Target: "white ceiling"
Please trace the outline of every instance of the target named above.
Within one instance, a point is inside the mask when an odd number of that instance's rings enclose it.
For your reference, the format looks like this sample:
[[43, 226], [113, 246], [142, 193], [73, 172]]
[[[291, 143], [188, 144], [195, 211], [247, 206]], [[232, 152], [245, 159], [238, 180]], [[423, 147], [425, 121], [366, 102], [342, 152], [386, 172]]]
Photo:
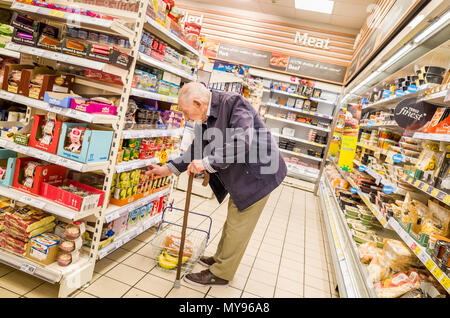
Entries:
[[359, 30], [362, 26], [373, 5], [377, 0], [335, 0], [332, 14], [327, 14], [295, 9], [295, 0], [229, 0], [225, 1], [221, 0], [189, 0], [189, 2], [205, 3], [219, 6], [251, 11], [294, 19], [300, 23], [306, 21], [337, 26]]

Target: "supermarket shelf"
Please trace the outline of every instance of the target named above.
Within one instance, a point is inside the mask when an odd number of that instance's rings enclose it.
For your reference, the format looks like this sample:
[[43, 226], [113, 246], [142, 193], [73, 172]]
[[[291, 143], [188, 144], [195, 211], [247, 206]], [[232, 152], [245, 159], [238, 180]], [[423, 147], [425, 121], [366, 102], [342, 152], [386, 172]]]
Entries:
[[411, 176], [405, 175], [404, 175], [401, 180], [411, 185], [425, 193], [449, 206], [450, 206], [450, 195], [426, 183], [416, 179]]
[[324, 176], [319, 184], [319, 189], [322, 195], [319, 195], [325, 222], [325, 226], [329, 239], [330, 248], [336, 272], [340, 295], [344, 298], [356, 297], [361, 298], [377, 298], [372, 283], [368, 278], [369, 276], [366, 269], [360, 261], [358, 249], [350, 233], [342, 212], [327, 178]]
[[8, 140], [0, 138], [0, 147], [7, 149], [39, 159], [69, 168], [69, 169], [74, 170], [81, 172], [87, 172], [100, 170], [104, 170], [108, 167], [108, 162], [104, 162], [83, 164], [83, 163], [68, 159], [28, 146], [24, 146]]
[[182, 136], [184, 131], [184, 128], [178, 128], [176, 129], [158, 129], [136, 130], [124, 130], [123, 132], [122, 139], [143, 138], [157, 137], [170, 136]]
[[47, 50], [14, 43], [10, 42], [11, 43], [7, 43], [6, 48], [10, 50], [22, 53], [30, 54], [36, 56], [70, 64], [102, 71], [119, 76], [123, 78], [127, 75], [128, 71], [124, 69], [105, 63], [97, 61], [79, 57], [71, 55]]
[[[365, 144], [361, 142], [359, 142], [358, 141], [357, 146], [371, 150], [375, 152], [379, 152], [379, 153], [391, 158], [398, 153], [391, 151], [390, 151], [373, 146]], [[410, 162], [413, 164], [415, 164], [418, 160], [419, 159], [409, 157], [402, 155], [403, 157], [403, 161], [401, 162]]]
[[108, 223], [124, 215], [129, 212], [141, 207], [165, 195], [170, 193], [170, 188], [162, 190], [140, 199], [124, 206], [118, 206], [110, 204], [104, 213], [105, 221]]
[[299, 171], [288, 168], [287, 172], [287, 176], [292, 177], [309, 182], [314, 183], [318, 182], [317, 181], [317, 178], [316, 174], [315, 176], [308, 175], [310, 174], [300, 173]]
[[[134, 34], [134, 32], [117, 21], [97, 18], [84, 15], [71, 13], [63, 11], [57, 10], [16, 2], [14, 2], [11, 7], [12, 9], [40, 16], [46, 19], [61, 21], [69, 25], [73, 25], [78, 27], [99, 29], [119, 34], [128, 38], [131, 40]], [[74, 5], [74, 3], [67, 2], [66, 5]]]
[[302, 96], [298, 94], [288, 92], [274, 89], [271, 89], [270, 92], [279, 94], [292, 97], [296, 98], [309, 99], [306, 97]]
[[394, 121], [389, 121], [381, 123], [376, 123], [371, 125], [367, 124], [360, 124], [360, 128], [369, 129], [388, 128], [393, 128], [404, 129], [397, 125], [398, 124]]
[[[133, 170], [141, 168], [146, 167], [152, 164], [158, 164], [160, 161], [158, 157], [147, 159], [134, 160], [120, 163], [115, 165], [115, 170], [117, 173], [121, 173], [127, 171]], [[173, 154], [168, 156], [168, 160], [173, 160], [181, 155], [177, 154]]]
[[45, 266], [39, 264], [20, 256], [12, 254], [7, 251], [0, 249], [0, 262], [11, 267], [46, 281], [50, 283], [56, 283], [60, 282], [63, 277], [70, 274], [74, 274], [82, 269], [84, 265], [88, 263], [89, 257], [82, 253], [78, 262], [69, 265], [65, 267], [61, 267], [55, 262], [49, 265]]
[[291, 151], [279, 148], [280, 152], [285, 153], [292, 155], [293, 155], [304, 158], [321, 162], [324, 159], [316, 157], [308, 155], [302, 153], [298, 153]]
[[391, 186], [394, 188], [394, 192], [398, 192], [396, 191], [398, 190], [396, 185], [392, 183], [383, 176], [370, 168], [362, 164], [358, 161], [356, 159], [352, 161], [355, 164], [359, 167], [364, 167], [365, 169], [365, 171], [364, 172], [375, 178], [376, 184], [380, 184], [380, 183], [384, 185]]
[[335, 102], [329, 101], [324, 99], [318, 98], [310, 97], [307, 99], [320, 103], [325, 103], [331, 105], [335, 105]]
[[78, 212], [71, 209], [65, 207], [54, 202], [46, 199], [40, 196], [36, 196], [17, 190], [13, 188], [8, 188], [0, 186], [0, 195], [4, 196], [9, 198], [29, 205], [40, 209], [48, 212], [54, 215], [73, 221], [79, 220], [87, 217], [96, 213], [98, 209], [88, 211], [84, 212]]
[[20, 53], [18, 52], [12, 51], [8, 49], [0, 47], [0, 55], [2, 56], [6, 56], [15, 58], [19, 59], [20, 57]]
[[294, 121], [281, 118], [278, 118], [271, 115], [265, 115], [264, 117], [268, 119], [270, 119], [287, 123], [304, 127], [317, 130], [328, 132], [330, 132], [330, 129], [326, 128], [324, 128], [312, 125]]
[[417, 243], [402, 227], [392, 216], [389, 220], [389, 225], [400, 237], [411, 250], [419, 259], [432, 274], [440, 283], [450, 295], [450, 279], [435, 263], [427, 252], [425, 248]]
[[43, 110], [52, 112], [76, 119], [86, 122], [100, 124], [114, 124], [117, 120], [117, 116], [107, 115], [92, 114], [79, 111], [69, 108], [64, 108], [56, 106], [53, 106], [46, 102], [32, 98], [9, 92], [0, 89], [0, 99], [8, 100], [14, 102], [27, 106]]
[[288, 136], [283, 135], [278, 133], [271, 132], [271, 134], [275, 137], [277, 137], [291, 140], [302, 143], [314, 146], [321, 147], [326, 147], [326, 145], [313, 142], [311, 142], [307, 140], [299, 138]]
[[182, 70], [175, 67], [166, 63], [159, 61], [147, 55], [140, 52], [139, 53], [139, 57], [138, 61], [144, 64], [146, 64], [169, 72], [179, 76], [190, 81], [194, 81], [195, 77], [194, 76], [187, 73]]
[[385, 107], [392, 104], [397, 103], [407, 98], [417, 97], [424, 93], [427, 89], [434, 87], [437, 84], [425, 84], [421, 86], [420, 86], [418, 90], [414, 93], [410, 93], [400, 97], [392, 96], [389, 98], [383, 99], [378, 101], [371, 104], [363, 105], [363, 111], [376, 109]]
[[306, 111], [292, 107], [279, 105], [274, 103], [266, 103], [265, 106], [274, 107], [290, 111], [307, 115], [318, 117], [331, 120], [332, 119], [334, 119], [331, 116], [310, 111]]
[[130, 95], [145, 98], [151, 99], [159, 101], [167, 102], [175, 104], [179, 103], [178, 102], [178, 98], [160, 94], [153, 92], [143, 90], [139, 89], [133, 88]]
[[446, 90], [442, 90], [442, 91], [435, 93], [431, 94], [420, 99], [420, 101], [426, 101], [426, 102], [442, 106], [450, 106], [450, 101], [446, 101], [445, 103], [445, 98], [448, 93], [448, 91]]
[[442, 134], [424, 133], [416, 132], [415, 134], [414, 132], [413, 138], [429, 140], [437, 141], [441, 141], [450, 142], [450, 134]]
[[105, 247], [99, 250], [98, 255], [98, 259], [101, 259], [108, 255], [133, 239], [138, 235], [142, 233], [151, 227], [159, 223], [162, 219], [162, 213], [158, 214], [158, 215], [151, 217], [146, 220], [142, 221], [139, 225], [121, 234], [119, 238], [115, 238], [114, 241]]
[[388, 228], [387, 227], [388, 224], [386, 219], [382, 214], [377, 208], [376, 206], [371, 203], [368, 196], [359, 189], [359, 188], [351, 178], [346, 176], [340, 168], [334, 163], [337, 169], [340, 173], [343, 178], [354, 188], [357, 190], [357, 193], [369, 209], [375, 216], [384, 228]]
[[148, 16], [147, 17], [146, 22], [149, 27], [149, 31], [150, 31], [156, 36], [170, 45], [180, 50], [192, 52], [196, 56], [200, 56], [199, 52], [192, 47], [173, 33], [164, 27]]

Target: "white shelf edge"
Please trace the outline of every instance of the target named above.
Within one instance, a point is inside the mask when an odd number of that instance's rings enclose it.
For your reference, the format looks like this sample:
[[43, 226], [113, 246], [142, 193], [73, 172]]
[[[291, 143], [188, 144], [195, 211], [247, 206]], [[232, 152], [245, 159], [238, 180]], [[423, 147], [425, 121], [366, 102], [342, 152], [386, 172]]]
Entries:
[[279, 148], [280, 152], [281, 152], [297, 156], [304, 158], [305, 158], [321, 162], [324, 159], [315, 157], [305, 154], [301, 153], [298, 153], [291, 151]]
[[[92, 17], [84, 15], [54, 10], [48, 8], [30, 5], [23, 3], [13, 2], [11, 8], [19, 11], [23, 11], [36, 14], [45, 16], [49, 19], [53, 19], [66, 20], [68, 24], [73, 24], [77, 25], [80, 23], [96, 27], [100, 27], [108, 29], [126, 37], [131, 39], [133, 31], [121, 24], [116, 21]], [[55, 11], [59, 13], [64, 13], [63, 16], [51, 15]]]
[[175, 104], [179, 103], [178, 102], [178, 98], [160, 94], [158, 93], [143, 90], [134, 88], [132, 88], [131, 93], [130, 95], [145, 98], [151, 99], [159, 101], [167, 102]]
[[59, 114], [76, 119], [87, 122], [91, 123], [104, 124], [114, 124], [117, 120], [117, 116], [92, 114], [87, 113], [79, 111], [69, 108], [65, 108], [57, 106], [50, 105], [49, 103], [36, 99], [9, 92], [0, 89], [0, 99], [8, 100], [14, 102], [27, 106]]
[[74, 170], [81, 172], [87, 172], [106, 169], [108, 165], [108, 162], [104, 162], [96, 163], [86, 164], [65, 158], [59, 156], [51, 153], [28, 146], [24, 146], [8, 140], [0, 138], [0, 147], [11, 150], [16, 152], [34, 157], [45, 161], [69, 168], [69, 169]]
[[146, 22], [154, 28], [158, 30], [158, 31], [162, 33], [176, 43], [181, 46], [186, 50], [190, 51], [192, 53], [197, 56], [200, 56], [199, 52], [193, 48], [191, 46], [164, 27], [150, 17], [148, 15], [146, 18]]
[[276, 137], [287, 139], [310, 145], [324, 148], [326, 145], [321, 144], [313, 142], [311, 142], [307, 140], [299, 138], [288, 136], [283, 135], [278, 133], [271, 132], [272, 135]]
[[18, 59], [20, 58], [20, 53], [15, 51], [9, 50], [10, 49], [0, 47], [0, 55], [6, 56]]
[[124, 130], [122, 136], [123, 139], [140, 138], [162, 137], [165, 136], [182, 136], [184, 131], [184, 128], [179, 128], [175, 129], [157, 129], [135, 130]]
[[288, 106], [284, 106], [273, 103], [270, 102], [263, 105], [264, 106], [274, 107], [285, 110], [296, 112], [302, 114], [318, 117], [329, 120], [333, 119], [331, 116], [314, 112], [312, 111], [303, 111], [303, 110]]
[[116, 206], [112, 204], [108, 207], [104, 213], [104, 217], [106, 222], [108, 223], [112, 221], [129, 212], [141, 207], [146, 204], [150, 203], [152, 201], [161, 197], [162, 196], [170, 193], [170, 188], [169, 188], [153, 193], [146, 197], [145, 197], [126, 205], [122, 206]]
[[155, 225], [162, 220], [162, 212], [156, 215], [140, 222], [141, 224], [137, 225], [131, 229], [123, 233], [117, 238], [112, 242], [100, 250], [98, 252], [98, 259], [101, 259], [105, 257], [133, 239], [138, 235], [149, 229], [151, 227]]
[[0, 186], [0, 195], [4, 196], [17, 201], [30, 205], [48, 212], [54, 215], [70, 220], [74, 221], [82, 219], [94, 214], [99, 210], [99, 208], [85, 212], [79, 212], [70, 209], [51, 201], [39, 196], [35, 196], [19, 190], [13, 188], [9, 188]]
[[440, 141], [450, 142], [450, 134], [442, 134], [424, 133], [416, 132], [415, 134], [414, 132], [413, 138], [429, 140]]
[[61, 62], [79, 66], [93, 69], [102, 71], [123, 77], [128, 73], [128, 70], [122, 69], [113, 65], [85, 58], [75, 56], [58, 52], [17, 44], [12, 42], [6, 44], [6, 48], [13, 51], [29, 54]]
[[163, 62], [157, 60], [141, 52], [139, 52], [139, 57], [138, 61], [145, 64], [164, 70], [179, 76], [185, 79], [192, 81], [194, 81], [194, 76], [187, 73], [173, 66]]
[[[152, 164], [156, 164], [160, 162], [158, 157], [154, 157], [156, 158], [144, 159], [134, 160], [126, 162], [119, 163], [115, 165], [115, 172], [120, 173], [145, 167], [146, 167]], [[178, 154], [172, 154], [168, 156], [168, 160], [172, 160], [178, 157], [180, 155]]]
[[265, 118], [274, 120], [284, 122], [295, 125], [313, 129], [328, 132], [330, 132], [330, 129], [320, 127], [311, 125], [310, 124], [306, 124], [299, 122], [294, 121], [281, 118], [278, 118], [271, 115], [264, 115]]

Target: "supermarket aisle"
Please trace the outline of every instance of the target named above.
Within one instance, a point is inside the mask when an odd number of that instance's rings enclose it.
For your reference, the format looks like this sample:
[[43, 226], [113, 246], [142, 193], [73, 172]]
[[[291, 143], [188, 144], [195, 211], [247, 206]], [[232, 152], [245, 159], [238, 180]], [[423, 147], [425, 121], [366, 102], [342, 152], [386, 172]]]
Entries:
[[[94, 277], [91, 285], [71, 295], [73, 297], [225, 297], [338, 297], [333, 291], [334, 279], [332, 275], [330, 253], [326, 250], [327, 244], [317, 203], [312, 193], [282, 185], [272, 194], [258, 223], [242, 262], [234, 279], [228, 288], [215, 288], [191, 286], [183, 281], [181, 289], [173, 289], [174, 274], [161, 271], [155, 267], [150, 243], [155, 232], [150, 230], [142, 234], [96, 264]], [[8, 267], [0, 265], [0, 297], [57, 297], [56, 287], [19, 271], [13, 271]], [[220, 238], [222, 225], [226, 217], [227, 200], [220, 205], [216, 201], [192, 196], [191, 210], [210, 215], [213, 219], [212, 234], [205, 252], [208, 256], [213, 254]], [[174, 194], [175, 207], [184, 208], [185, 193], [177, 190]], [[206, 223], [204, 217], [190, 217], [190, 226], [204, 227]], [[171, 218], [179, 219], [183, 214], [172, 213]], [[194, 271], [203, 270], [202, 266], [196, 264]]]

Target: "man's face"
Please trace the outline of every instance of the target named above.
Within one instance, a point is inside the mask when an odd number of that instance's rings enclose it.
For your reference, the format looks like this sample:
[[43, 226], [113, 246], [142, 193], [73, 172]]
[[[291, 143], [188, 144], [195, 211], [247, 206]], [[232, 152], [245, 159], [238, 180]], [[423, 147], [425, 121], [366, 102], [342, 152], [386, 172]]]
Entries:
[[188, 104], [180, 101], [179, 105], [181, 110], [183, 113], [186, 121], [203, 122], [206, 120], [206, 116], [207, 112], [208, 104], [205, 103], [198, 99], [193, 99], [192, 103]]

